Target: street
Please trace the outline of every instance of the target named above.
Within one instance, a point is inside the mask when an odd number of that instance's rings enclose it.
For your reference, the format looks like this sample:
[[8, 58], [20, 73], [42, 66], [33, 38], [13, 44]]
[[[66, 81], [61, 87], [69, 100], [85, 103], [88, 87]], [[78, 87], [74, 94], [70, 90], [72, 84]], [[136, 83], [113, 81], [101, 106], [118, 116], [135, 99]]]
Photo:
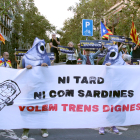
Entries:
[[[98, 133], [98, 129], [62, 129], [52, 129], [48, 130], [49, 134], [49, 137], [47, 137], [47, 140], [95, 140], [93, 139], [100, 140], [140, 140], [140, 126], [138, 125], [134, 125], [136, 126], [132, 126], [118, 127], [118, 128], [120, 132], [119, 134], [115, 134], [112, 132], [111, 132], [109, 128], [106, 128], [105, 131], [106, 131], [105, 135], [99, 135]], [[12, 131], [8, 130], [1, 130], [0, 133], [0, 140], [14, 140], [12, 139], [18, 140], [22, 140], [21, 137], [22, 133], [22, 129], [19, 129], [17, 130]], [[43, 140], [46, 138], [42, 138], [41, 133], [41, 131], [37, 129], [34, 130], [32, 129], [29, 134], [29, 139], [27, 140]]]

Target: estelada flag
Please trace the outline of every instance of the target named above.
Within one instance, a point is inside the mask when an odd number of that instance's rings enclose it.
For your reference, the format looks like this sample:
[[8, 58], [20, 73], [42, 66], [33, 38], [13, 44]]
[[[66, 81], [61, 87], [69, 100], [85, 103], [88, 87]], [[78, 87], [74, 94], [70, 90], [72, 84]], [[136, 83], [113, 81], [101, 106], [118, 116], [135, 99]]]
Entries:
[[133, 42], [136, 44], [140, 45], [140, 44], [137, 33], [133, 20], [132, 19], [132, 24], [131, 28], [130, 37], [132, 39], [132, 43]]
[[3, 36], [2, 35], [1, 33], [0, 35], [0, 41], [2, 41], [5, 45], [5, 40]]
[[111, 31], [110, 31], [108, 27], [101, 22], [101, 37], [103, 38], [107, 38], [108, 40], [109, 36], [109, 35], [113, 35]]

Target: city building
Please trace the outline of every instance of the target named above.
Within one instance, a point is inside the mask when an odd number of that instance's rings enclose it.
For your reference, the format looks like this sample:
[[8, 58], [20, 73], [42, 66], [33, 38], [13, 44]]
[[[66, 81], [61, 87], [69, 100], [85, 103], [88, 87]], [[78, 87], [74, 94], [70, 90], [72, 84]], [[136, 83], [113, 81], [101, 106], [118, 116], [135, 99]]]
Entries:
[[[121, 10], [125, 7], [126, 7], [127, 2], [128, 4], [128, 0], [117, 0], [113, 6], [111, 7], [110, 8], [104, 15], [104, 24], [111, 29], [113, 34], [114, 34], [115, 30], [115, 26], [118, 24], [119, 20], [119, 12], [121, 12]], [[114, 21], [110, 20], [113, 16], [113, 20]]]
[[[10, 45], [10, 38], [12, 37], [13, 27], [12, 29], [13, 16], [14, 12], [11, 8], [11, 10], [7, 10], [6, 13], [7, 14], [0, 15], [0, 32], [5, 39], [5, 45], [1, 42], [0, 41], [1, 45], [1, 52], [6, 51], [9, 49]], [[0, 6], [0, 11], [3, 10], [3, 5], [4, 7], [5, 3], [1, 3]]]

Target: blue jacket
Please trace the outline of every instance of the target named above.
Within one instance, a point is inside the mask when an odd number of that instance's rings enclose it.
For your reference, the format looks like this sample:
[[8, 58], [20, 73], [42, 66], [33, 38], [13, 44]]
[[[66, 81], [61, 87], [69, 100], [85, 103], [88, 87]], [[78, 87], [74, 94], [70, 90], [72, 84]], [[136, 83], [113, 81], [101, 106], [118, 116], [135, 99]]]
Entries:
[[[98, 55], [99, 54], [102, 52], [99, 50], [94, 54], [91, 54], [90, 53], [89, 58], [91, 65], [94, 65], [94, 57], [95, 59]], [[82, 60], [82, 64], [85, 64], [86, 66], [87, 59], [86, 55], [82, 55], [81, 52], [79, 52], [79, 56]]]

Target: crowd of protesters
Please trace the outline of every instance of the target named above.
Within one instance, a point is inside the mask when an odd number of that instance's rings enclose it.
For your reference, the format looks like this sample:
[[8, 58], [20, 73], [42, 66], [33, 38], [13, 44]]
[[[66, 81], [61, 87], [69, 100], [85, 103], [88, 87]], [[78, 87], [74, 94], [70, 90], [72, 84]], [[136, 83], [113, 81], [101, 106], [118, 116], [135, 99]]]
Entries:
[[[78, 64], [79, 61], [83, 63], [81, 64], [94, 65], [102, 65], [104, 60], [104, 57], [98, 57], [98, 53], [99, 55], [102, 50], [98, 50], [95, 54], [91, 53], [93, 54], [90, 53], [90, 49], [85, 49], [85, 55], [82, 54], [80, 48], [80, 44], [81, 43], [77, 44], [77, 50], [75, 46], [74, 48], [74, 44], [71, 40], [68, 44], [68, 48], [69, 46], [73, 51], [74, 49], [74, 54], [66, 54], [66, 64], [70, 65], [74, 65]], [[128, 51], [129, 49], [128, 45], [123, 43], [121, 43], [121, 44], [118, 48], [119, 52], [123, 53], [122, 54], [122, 57], [128, 66], [129, 65], [133, 65], [133, 62], [132, 64], [131, 59], [140, 58], [140, 49], [139, 45], [133, 44], [131, 48], [131, 52]], [[56, 34], [52, 34], [52, 38], [50, 40], [50, 49], [55, 55], [55, 60], [50, 61], [52, 66], [54, 63], [59, 63], [59, 55], [60, 51], [59, 50], [58, 45], [60, 45], [60, 41], [58, 37], [56, 37]], [[13, 67], [9, 59], [8, 61], [9, 55], [9, 53], [8, 52], [4, 52], [0, 59], [0, 67]], [[17, 64], [17, 68], [19, 68], [20, 62], [20, 60], [17, 60], [16, 53], [15, 54], [15, 61]], [[136, 60], [139, 64], [140, 66], [140, 61], [138, 60]]]
[[[102, 48], [100, 48], [97, 52], [93, 54], [90, 53], [90, 49], [85, 49], [85, 55], [84, 55], [81, 53], [80, 44], [77, 44], [78, 48], [77, 46], [78, 49], [75, 48], [73, 42], [69, 42], [68, 45], [74, 52], [73, 54], [67, 54], [66, 57], [66, 65], [75, 65], [79, 62], [77, 62], [78, 58], [80, 58], [82, 62], [83, 65], [94, 65], [95, 63], [95, 59], [97, 60], [96, 65], [101, 64], [103, 63], [104, 59], [105, 58], [98, 58], [98, 55], [102, 52], [103, 52], [105, 48], [103, 44], [102, 43]], [[131, 51], [130, 55], [128, 52], [127, 47], [126, 45], [122, 43], [118, 48], [119, 52], [121, 52], [123, 60], [125, 61], [126, 65], [132, 65], [131, 61], [131, 57], [136, 58], [140, 58], [140, 49], [138, 45], [132, 45]], [[50, 39], [51, 53], [52, 51], [55, 55], [55, 60], [54, 59], [51, 63], [49, 59], [50, 58], [45, 59], [46, 61], [39, 65], [42, 66], [49, 66], [53, 64], [55, 62], [55, 63], [59, 63], [59, 52], [58, 45], [60, 45], [60, 41], [59, 38], [56, 37], [56, 34], [52, 34], [52, 39]], [[0, 59], [0, 67], [3, 67], [12, 68], [12, 66], [10, 60], [7, 58], [9, 58], [9, 54], [8, 52], [4, 52], [2, 57]], [[22, 68], [32, 69], [32, 65], [31, 64], [25, 65], [24, 66], [21, 59], [21, 61], [17, 60], [16, 56], [16, 52], [15, 55], [15, 60], [17, 64], [17, 69], [24, 69]], [[23, 129], [22, 139], [28, 139], [28, 137], [29, 129]], [[42, 135], [43, 137], [47, 137], [49, 135], [47, 129], [41, 129]], [[105, 130], [104, 127], [101, 127], [99, 130], [99, 134], [105, 134]], [[118, 133], [119, 133], [119, 130], [114, 126], [112, 126], [111, 129], [113, 132]], [[107, 63], [104, 65], [110, 66], [111, 64], [112, 63]], [[100, 64], [99, 61], [102, 60], [102, 61]]]

